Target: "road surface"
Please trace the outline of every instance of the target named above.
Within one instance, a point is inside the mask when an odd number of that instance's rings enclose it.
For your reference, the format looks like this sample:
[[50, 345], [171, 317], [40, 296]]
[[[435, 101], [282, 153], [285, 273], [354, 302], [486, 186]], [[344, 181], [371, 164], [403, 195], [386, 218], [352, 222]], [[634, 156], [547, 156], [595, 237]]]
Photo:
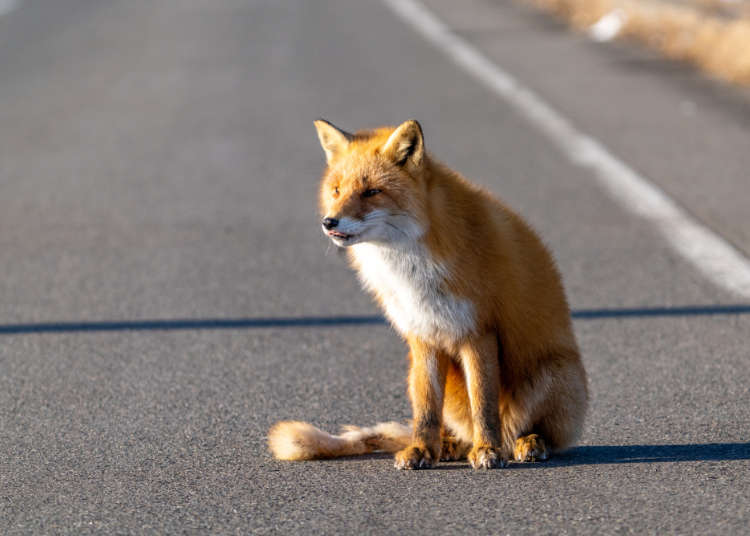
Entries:
[[[25, 0], [0, 17], [0, 532], [5, 534], [226, 533], [510, 534], [743, 533], [750, 523], [750, 299], [726, 291], [678, 253], [652, 223], [631, 213], [514, 107], [465, 71], [382, 2], [275, 0], [112, 0]], [[408, 418], [405, 348], [319, 230], [315, 196], [324, 159], [311, 122], [319, 116], [348, 129], [419, 119], [431, 153], [512, 204], [536, 227], [556, 254], [576, 317], [575, 326], [589, 375], [592, 403], [581, 444], [550, 462], [475, 473], [464, 463], [443, 464], [431, 471], [398, 472], [387, 455], [304, 463], [275, 462], [266, 451], [265, 432], [277, 419], [306, 419], [324, 428]], [[426, 6], [456, 34], [665, 192], [692, 218], [750, 256], [748, 193], [750, 97], [632, 47], [595, 44], [524, 7], [498, 0], [427, 0]]]

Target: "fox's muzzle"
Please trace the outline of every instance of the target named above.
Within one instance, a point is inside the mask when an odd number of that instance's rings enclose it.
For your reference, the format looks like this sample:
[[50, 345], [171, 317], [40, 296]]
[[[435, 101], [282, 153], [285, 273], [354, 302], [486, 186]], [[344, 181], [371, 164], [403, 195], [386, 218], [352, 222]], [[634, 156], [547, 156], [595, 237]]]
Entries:
[[335, 218], [331, 218], [327, 217], [322, 220], [322, 224], [325, 229], [329, 230], [333, 229], [338, 226], [339, 220]]

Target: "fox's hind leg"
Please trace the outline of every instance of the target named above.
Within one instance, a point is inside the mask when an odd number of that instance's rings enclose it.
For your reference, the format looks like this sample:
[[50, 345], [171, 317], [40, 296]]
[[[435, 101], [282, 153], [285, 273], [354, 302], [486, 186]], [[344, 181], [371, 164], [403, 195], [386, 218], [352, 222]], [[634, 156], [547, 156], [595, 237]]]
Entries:
[[452, 360], [449, 364], [446, 376], [445, 397], [443, 408], [443, 424], [441, 461], [453, 461], [466, 459], [472, 445], [472, 421], [470, 404], [462, 369]]
[[585, 372], [576, 353], [571, 352], [552, 359], [546, 363], [544, 371], [522, 388], [517, 389], [514, 397], [501, 396], [501, 412], [503, 416], [503, 442], [513, 450], [513, 457], [516, 461], [529, 462], [547, 460], [551, 454], [566, 449], [577, 439], [581, 431], [588, 398]]
[[442, 440], [442, 446], [440, 460], [443, 461], [451, 461], [466, 460], [468, 453], [471, 449], [471, 443], [463, 442], [454, 436], [444, 434]]
[[518, 438], [515, 443], [513, 458], [517, 461], [522, 462], [527, 462], [544, 461], [548, 459], [549, 453], [544, 439], [538, 434], [533, 433]]

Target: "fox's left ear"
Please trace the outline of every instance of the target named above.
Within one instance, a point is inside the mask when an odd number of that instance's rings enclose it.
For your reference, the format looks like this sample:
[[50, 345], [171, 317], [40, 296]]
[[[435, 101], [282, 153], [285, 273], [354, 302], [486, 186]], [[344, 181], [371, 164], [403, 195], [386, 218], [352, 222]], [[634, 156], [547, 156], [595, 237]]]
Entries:
[[399, 166], [403, 166], [408, 163], [418, 166], [421, 164], [424, 154], [424, 145], [422, 129], [419, 123], [415, 120], [408, 120], [395, 129], [383, 147], [382, 154], [388, 157]]

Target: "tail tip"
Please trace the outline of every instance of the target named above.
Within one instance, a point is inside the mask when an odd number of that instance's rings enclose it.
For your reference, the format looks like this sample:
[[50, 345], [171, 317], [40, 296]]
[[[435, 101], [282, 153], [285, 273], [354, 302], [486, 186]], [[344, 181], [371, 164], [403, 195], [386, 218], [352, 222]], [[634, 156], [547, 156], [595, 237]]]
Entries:
[[268, 445], [270, 450], [274, 457], [280, 460], [302, 460], [311, 459], [316, 455], [309, 448], [304, 439], [315, 433], [318, 430], [313, 426], [307, 423], [298, 421], [280, 421], [273, 426], [269, 431], [268, 436]]

